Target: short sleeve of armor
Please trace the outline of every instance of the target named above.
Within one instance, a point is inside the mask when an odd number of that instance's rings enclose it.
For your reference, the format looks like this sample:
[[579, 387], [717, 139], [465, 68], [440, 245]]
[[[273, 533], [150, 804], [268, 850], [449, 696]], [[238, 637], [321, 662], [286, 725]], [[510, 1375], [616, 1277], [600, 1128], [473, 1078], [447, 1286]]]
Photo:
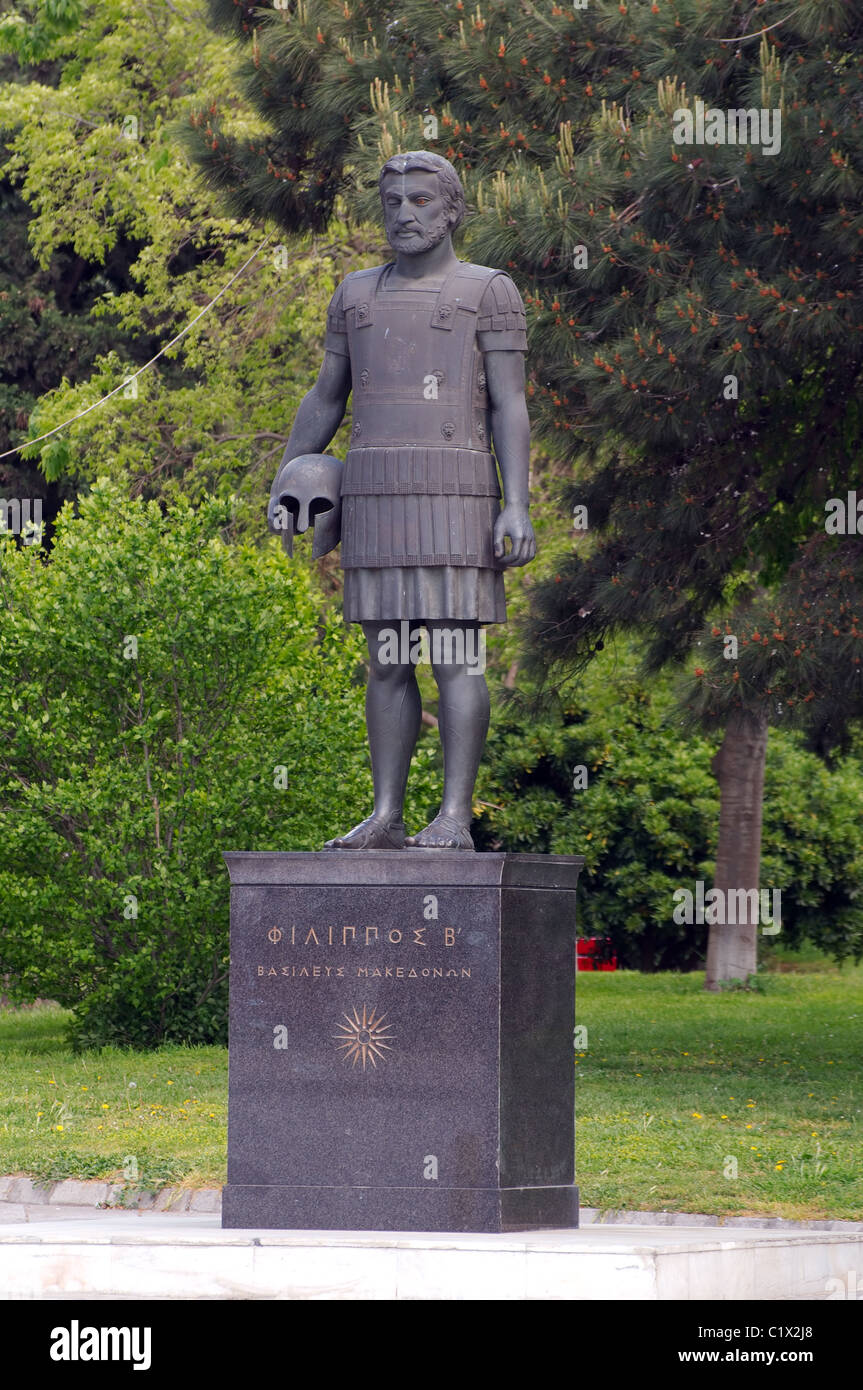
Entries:
[[478, 312], [476, 337], [477, 345], [482, 352], [500, 350], [527, 351], [526, 320], [524, 305], [516, 286], [508, 275], [501, 273], [491, 279], [483, 295]]
[[327, 311], [326, 332], [324, 347], [326, 351], [332, 352], [338, 355], [349, 356], [346, 319], [343, 307], [343, 281], [335, 291], [332, 297]]

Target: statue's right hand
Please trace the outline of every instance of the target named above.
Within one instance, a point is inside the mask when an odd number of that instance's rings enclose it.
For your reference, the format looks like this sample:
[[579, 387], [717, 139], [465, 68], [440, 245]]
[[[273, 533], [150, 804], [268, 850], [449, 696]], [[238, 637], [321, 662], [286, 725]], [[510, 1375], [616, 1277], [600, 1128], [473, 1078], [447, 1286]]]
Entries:
[[279, 480], [287, 457], [283, 455], [272, 482], [270, 492], [267, 509], [267, 525], [269, 530], [278, 535], [283, 535], [285, 528], [283, 518], [281, 526], [278, 524], [279, 518], [275, 515], [279, 504]]

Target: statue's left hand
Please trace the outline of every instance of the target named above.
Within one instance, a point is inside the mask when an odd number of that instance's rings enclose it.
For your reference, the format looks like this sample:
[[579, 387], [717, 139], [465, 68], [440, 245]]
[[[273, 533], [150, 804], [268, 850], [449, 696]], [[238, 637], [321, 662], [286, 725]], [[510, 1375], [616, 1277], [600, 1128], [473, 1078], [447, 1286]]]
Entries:
[[[509, 566], [521, 566], [526, 564], [536, 556], [536, 541], [527, 506], [513, 503], [505, 506], [496, 520], [494, 528], [494, 556], [503, 564]], [[512, 545], [510, 553], [506, 555], [505, 544], [505, 537], [510, 537]]]

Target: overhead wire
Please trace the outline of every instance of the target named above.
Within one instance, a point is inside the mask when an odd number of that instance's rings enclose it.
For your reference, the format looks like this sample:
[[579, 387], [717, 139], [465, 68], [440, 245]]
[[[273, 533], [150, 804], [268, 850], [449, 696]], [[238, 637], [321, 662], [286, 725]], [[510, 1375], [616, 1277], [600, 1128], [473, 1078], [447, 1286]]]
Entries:
[[182, 330], [160, 349], [151, 359], [122, 381], [119, 385], [95, 402], [46, 433], [21, 442], [18, 446], [0, 454], [0, 460], [23, 451], [32, 445], [43, 442], [92, 412], [119, 392], [125, 390], [131, 382], [147, 370], [173, 346], [183, 338], [194, 326], [221, 298], [273, 238], [274, 233], [269, 233], [252, 254], [219, 291]]

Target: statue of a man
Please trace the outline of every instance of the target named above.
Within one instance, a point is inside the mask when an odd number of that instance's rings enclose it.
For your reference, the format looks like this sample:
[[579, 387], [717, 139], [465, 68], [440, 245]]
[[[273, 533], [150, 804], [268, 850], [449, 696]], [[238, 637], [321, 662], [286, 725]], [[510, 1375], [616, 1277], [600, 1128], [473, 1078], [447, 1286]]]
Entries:
[[[374, 785], [374, 811], [354, 829], [326, 843], [329, 849], [394, 849], [412, 847], [471, 850], [472, 795], [489, 722], [489, 692], [475, 654], [483, 625], [507, 620], [502, 568], [529, 563], [537, 551], [528, 509], [529, 426], [524, 389], [525, 319], [522, 301], [508, 274], [457, 260], [451, 238], [466, 212], [463, 189], [453, 165], [438, 155], [421, 151], [395, 155], [381, 169], [380, 188], [387, 238], [396, 260], [348, 275], [336, 290], [329, 306], [324, 360], [316, 383], [300, 405], [282, 461], [324, 452], [336, 432], [352, 391], [352, 442], [341, 477], [341, 563], [344, 573], [344, 619], [362, 624], [371, 659], [365, 706]], [[402, 812], [409, 767], [422, 722], [414, 643], [394, 640], [425, 628], [438, 692], [445, 784], [440, 812], [423, 831], [406, 838]], [[278, 474], [271, 493], [270, 517], [279, 500]], [[503, 509], [495, 460], [503, 483]]]

